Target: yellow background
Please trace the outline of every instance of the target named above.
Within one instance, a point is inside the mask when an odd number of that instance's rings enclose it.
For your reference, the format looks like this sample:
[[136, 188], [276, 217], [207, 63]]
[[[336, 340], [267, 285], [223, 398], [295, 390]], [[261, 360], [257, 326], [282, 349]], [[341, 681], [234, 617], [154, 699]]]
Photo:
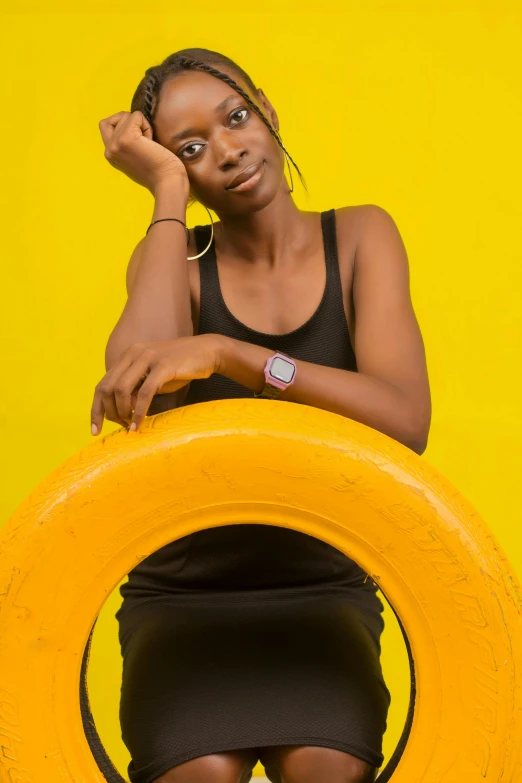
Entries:
[[[304, 210], [319, 210], [372, 202], [386, 208], [398, 223], [410, 260], [412, 297], [425, 342], [433, 403], [433, 418], [428, 448], [423, 457], [448, 477], [475, 506], [493, 530], [518, 574], [522, 574], [522, 540], [518, 491], [522, 462], [520, 458], [522, 230], [521, 87], [522, 8], [516, 2], [373, 2], [303, 3], [268, 3], [265, 13], [252, 13], [237, 0], [220, 5], [203, 1], [185, 4], [124, 2], [83, 4], [81, 12], [65, 13], [69, 4], [24, 2], [3, 10], [0, 20], [0, 59], [2, 70], [2, 187], [0, 191], [2, 230], [2, 383], [0, 387], [1, 469], [2, 484], [0, 524], [4, 523], [29, 491], [60, 463], [90, 442], [90, 411], [94, 386], [104, 376], [104, 345], [125, 304], [125, 270], [130, 254], [151, 220], [152, 196], [106, 163], [98, 120], [130, 107], [131, 96], [147, 68], [178, 49], [195, 46], [218, 50], [237, 61], [264, 91], [278, 112], [283, 141], [309, 184], [308, 198], [293, 169], [295, 201]], [[89, 673], [89, 692], [96, 725], [109, 755], [125, 778], [129, 755], [120, 737], [118, 710], [121, 665], [114, 614], [121, 599], [116, 589], [103, 607], [95, 631]], [[393, 699], [384, 747], [387, 761], [399, 737], [407, 708], [409, 680], [405, 648], [392, 611], [387, 605], [382, 664]], [[188, 226], [209, 222], [206, 210], [197, 204], [188, 212]], [[104, 434], [118, 426], [105, 422]]]

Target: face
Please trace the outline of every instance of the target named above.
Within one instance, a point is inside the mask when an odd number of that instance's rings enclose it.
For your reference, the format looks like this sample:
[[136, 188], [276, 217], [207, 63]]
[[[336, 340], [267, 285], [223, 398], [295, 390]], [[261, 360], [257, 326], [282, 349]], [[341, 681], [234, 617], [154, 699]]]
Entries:
[[[185, 71], [170, 78], [163, 84], [154, 120], [155, 138], [160, 144], [171, 151], [183, 162], [191, 185], [190, 194], [216, 213], [243, 214], [261, 209], [273, 200], [284, 182], [284, 152], [263, 121], [246, 100], [234, 89], [218, 78], [201, 71]], [[262, 163], [261, 177], [253, 188], [241, 192], [227, 189], [234, 177], [249, 166]], [[260, 89], [253, 96], [234, 73], [220, 69], [236, 81], [254, 102], [277, 131], [279, 126], [276, 113]]]

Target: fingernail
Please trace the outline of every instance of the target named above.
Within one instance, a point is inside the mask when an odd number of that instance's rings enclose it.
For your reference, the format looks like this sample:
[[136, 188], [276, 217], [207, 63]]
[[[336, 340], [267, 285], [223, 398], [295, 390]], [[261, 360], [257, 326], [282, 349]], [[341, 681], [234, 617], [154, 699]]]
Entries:
[[92, 435], [97, 435], [98, 431], [97, 425], [94, 423], [92, 423], [91, 429]]
[[136, 422], [132, 422], [131, 427], [130, 425], [130, 430], [132, 431], [136, 431], [137, 427], [137, 426]]

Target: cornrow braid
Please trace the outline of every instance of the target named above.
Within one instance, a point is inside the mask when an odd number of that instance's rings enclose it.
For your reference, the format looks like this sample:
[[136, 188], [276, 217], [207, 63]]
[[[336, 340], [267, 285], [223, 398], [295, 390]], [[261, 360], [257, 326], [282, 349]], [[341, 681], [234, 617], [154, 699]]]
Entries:
[[144, 100], [143, 114], [152, 126], [152, 121], [153, 103], [155, 95], [155, 90], [157, 83], [157, 77], [153, 69], [152, 72], [148, 74], [145, 84], [143, 102]]
[[[222, 80], [240, 94], [249, 104], [263, 121], [272, 135], [275, 139], [295, 168], [306, 191], [308, 192], [306, 183], [297, 165], [286, 150], [278, 133], [272, 126], [267, 118], [241, 86], [227, 74], [213, 67], [212, 62], [227, 65], [241, 76], [254, 93], [256, 88], [249, 76], [233, 61], [219, 53], [204, 49], [187, 49], [169, 56], [158, 66], [153, 66], [147, 69], [144, 77], [132, 99], [131, 111], [141, 110], [153, 129], [154, 136], [154, 114], [157, 107], [160, 90], [167, 77], [186, 70], [200, 69]], [[202, 58], [191, 57], [192, 53], [202, 54], [210, 62], [204, 62]]]

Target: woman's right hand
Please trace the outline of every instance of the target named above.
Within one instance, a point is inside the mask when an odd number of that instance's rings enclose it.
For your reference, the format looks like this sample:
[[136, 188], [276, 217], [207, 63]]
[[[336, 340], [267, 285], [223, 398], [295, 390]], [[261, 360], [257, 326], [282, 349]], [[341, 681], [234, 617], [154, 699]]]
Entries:
[[184, 188], [188, 199], [190, 187], [189, 180], [183, 163], [176, 155], [152, 139], [152, 127], [140, 110], [131, 113], [122, 111], [100, 121], [99, 126], [105, 147], [105, 157], [113, 167], [121, 171], [135, 182], [145, 187], [154, 195], [159, 184], [165, 181], [179, 179], [180, 187]]

